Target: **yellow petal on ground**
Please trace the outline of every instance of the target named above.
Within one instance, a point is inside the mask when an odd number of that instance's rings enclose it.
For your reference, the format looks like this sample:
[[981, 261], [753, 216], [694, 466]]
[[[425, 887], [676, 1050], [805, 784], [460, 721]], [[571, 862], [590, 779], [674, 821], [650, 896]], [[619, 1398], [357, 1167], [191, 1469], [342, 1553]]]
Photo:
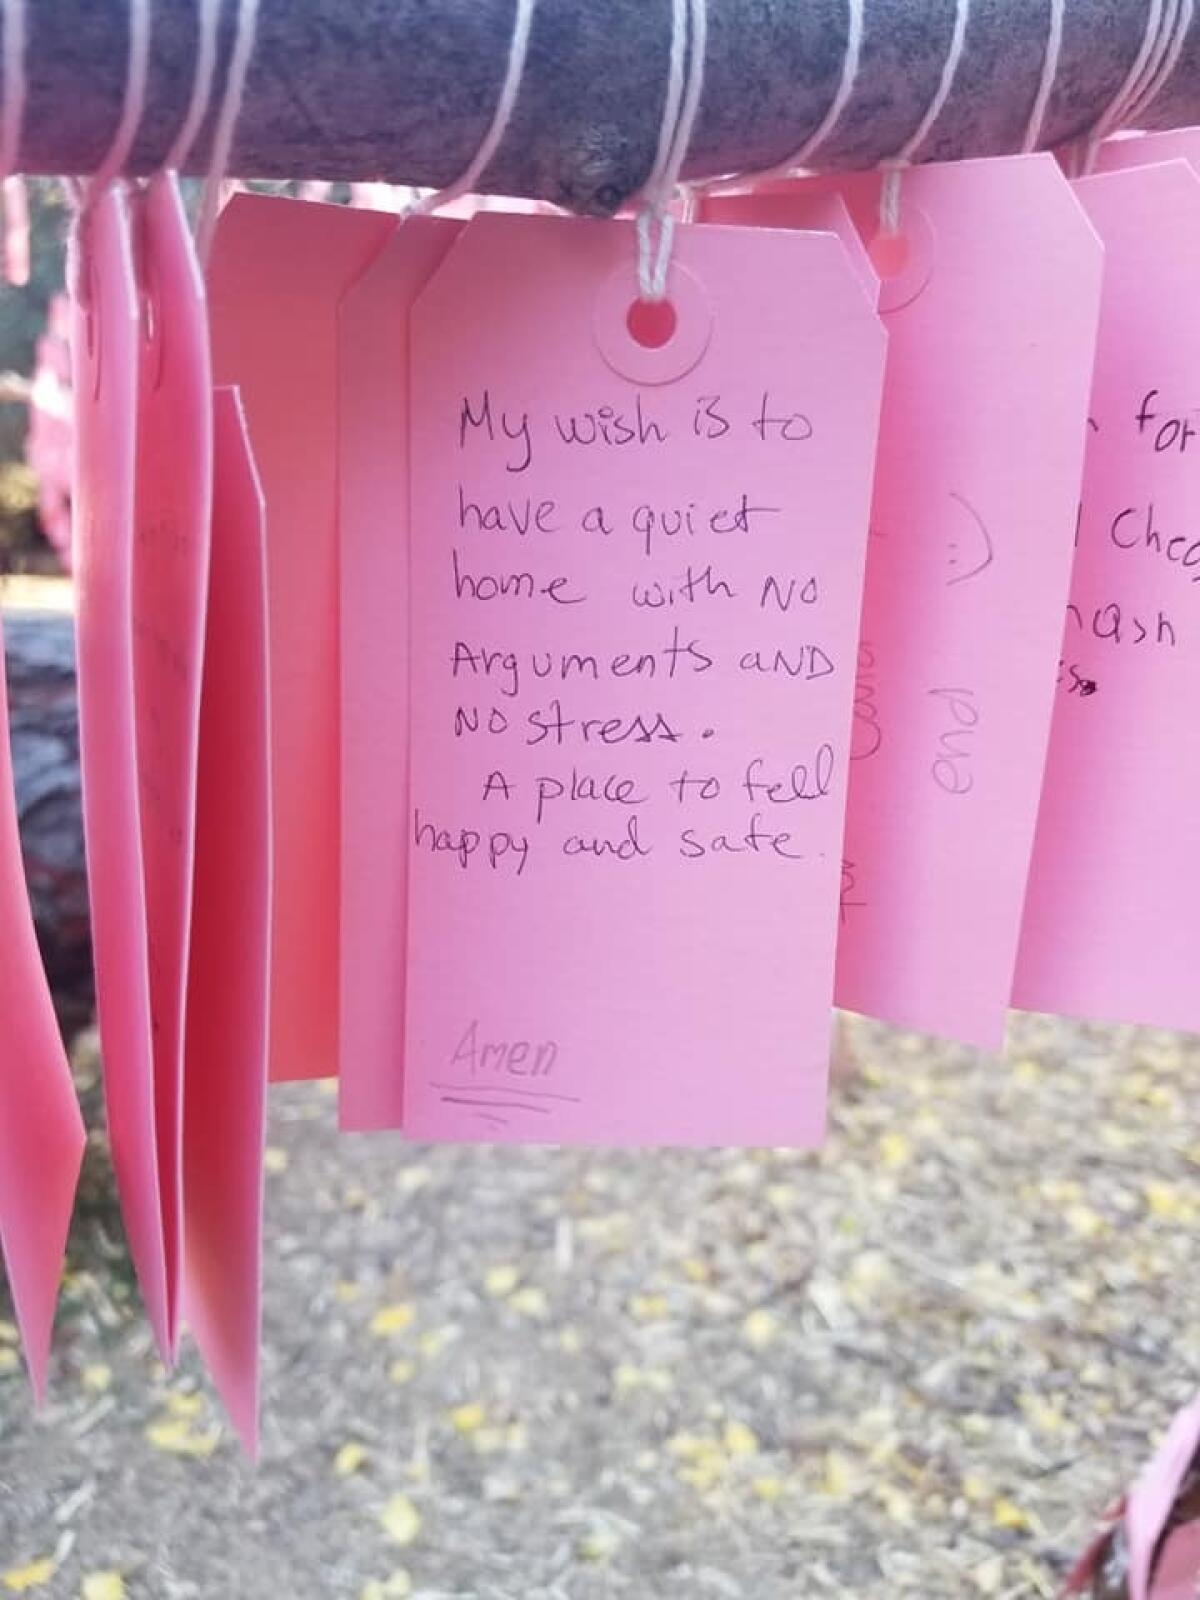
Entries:
[[123, 1578], [118, 1571], [99, 1571], [84, 1575], [81, 1587], [81, 1600], [125, 1600], [126, 1590]]
[[585, 1535], [577, 1545], [577, 1553], [582, 1560], [598, 1564], [609, 1562], [620, 1548], [620, 1540], [611, 1529], [597, 1528]]
[[634, 1320], [641, 1323], [649, 1323], [663, 1320], [668, 1316], [669, 1308], [666, 1297], [661, 1294], [636, 1294], [629, 1299], [629, 1311]]
[[372, 1335], [382, 1338], [392, 1337], [408, 1329], [415, 1319], [415, 1309], [408, 1303], [397, 1303], [382, 1308], [374, 1314], [369, 1323], [369, 1330]]
[[742, 1325], [742, 1335], [753, 1348], [762, 1349], [772, 1343], [778, 1331], [777, 1321], [772, 1313], [764, 1309], [759, 1309], [749, 1313], [745, 1318]]
[[166, 1409], [171, 1416], [180, 1419], [193, 1419], [201, 1415], [204, 1409], [204, 1398], [195, 1392], [170, 1392], [165, 1399]]
[[1033, 1392], [1024, 1392], [1018, 1398], [1023, 1413], [1033, 1427], [1044, 1433], [1057, 1433], [1062, 1431], [1065, 1425], [1065, 1419], [1062, 1411], [1055, 1405], [1044, 1400]]
[[535, 1286], [527, 1286], [516, 1290], [511, 1296], [509, 1302], [510, 1306], [520, 1314], [536, 1319], [544, 1318], [548, 1313], [548, 1301], [544, 1290]]
[[503, 1298], [513, 1293], [519, 1284], [521, 1276], [519, 1269], [512, 1264], [500, 1264], [489, 1269], [484, 1278], [485, 1291], [490, 1297]]
[[404, 1600], [413, 1593], [410, 1575], [403, 1569], [398, 1569], [384, 1580], [369, 1580], [361, 1590], [360, 1600]]
[[0, 1319], [0, 1343], [15, 1344], [19, 1343], [19, 1335], [17, 1327], [10, 1321]]
[[757, 1454], [759, 1450], [759, 1441], [754, 1432], [745, 1424], [736, 1420], [731, 1420], [726, 1423], [723, 1433], [723, 1442], [728, 1453], [734, 1457], [748, 1457]]
[[764, 1475], [755, 1478], [752, 1483], [752, 1489], [756, 1497], [768, 1503], [773, 1503], [779, 1499], [783, 1491], [783, 1485], [780, 1479], [774, 1476]]
[[853, 1477], [850, 1464], [840, 1452], [833, 1450], [826, 1454], [822, 1479], [818, 1491], [827, 1497], [837, 1500], [847, 1499], [853, 1489]]
[[463, 1404], [450, 1411], [449, 1416], [452, 1425], [459, 1434], [467, 1435], [478, 1432], [486, 1420], [485, 1408], [477, 1402]]
[[1063, 1217], [1071, 1231], [1081, 1238], [1093, 1238], [1105, 1230], [1104, 1219], [1090, 1207], [1081, 1202], [1068, 1207]]
[[361, 1286], [355, 1282], [343, 1280], [333, 1284], [333, 1294], [336, 1301], [341, 1304], [348, 1304], [358, 1299], [361, 1294]]
[[203, 1430], [194, 1429], [187, 1419], [164, 1419], [150, 1425], [145, 1429], [145, 1437], [150, 1444], [163, 1452], [193, 1459], [204, 1459], [210, 1457], [219, 1445], [221, 1434], [219, 1427]]
[[0, 1346], [0, 1376], [7, 1376], [17, 1372], [21, 1364], [17, 1350], [9, 1346]]
[[272, 1175], [277, 1175], [286, 1171], [289, 1163], [289, 1157], [286, 1150], [276, 1147], [267, 1147], [264, 1152], [263, 1159], [263, 1164], [265, 1172]]
[[366, 1448], [359, 1441], [351, 1440], [341, 1446], [334, 1457], [333, 1470], [338, 1477], [350, 1477], [361, 1470], [369, 1458]]
[[1167, 1182], [1151, 1180], [1144, 1185], [1144, 1196], [1148, 1210], [1153, 1217], [1173, 1221], [1190, 1221], [1196, 1209], [1193, 1201], [1178, 1187]]
[[420, 1533], [422, 1523], [419, 1512], [411, 1500], [403, 1494], [397, 1494], [390, 1499], [379, 1514], [379, 1522], [384, 1531], [393, 1542], [401, 1546], [407, 1546], [413, 1543]]
[[911, 1146], [904, 1134], [893, 1130], [882, 1135], [878, 1143], [879, 1154], [885, 1168], [889, 1170], [899, 1170], [909, 1163], [912, 1153]]
[[1002, 1496], [994, 1501], [992, 1507], [992, 1519], [995, 1526], [1000, 1529], [1015, 1531], [1029, 1531], [1032, 1526], [1031, 1518], [1014, 1501]]
[[391, 1363], [389, 1370], [389, 1377], [392, 1382], [398, 1384], [406, 1384], [414, 1377], [416, 1369], [415, 1363], [408, 1359], [399, 1359]]
[[110, 1388], [112, 1381], [112, 1371], [106, 1363], [94, 1363], [83, 1367], [81, 1374], [81, 1384], [88, 1392], [97, 1394], [105, 1392]]
[[57, 1569], [57, 1561], [52, 1556], [33, 1561], [26, 1565], [9, 1569], [0, 1576], [4, 1586], [10, 1593], [25, 1593], [44, 1586], [52, 1580]]

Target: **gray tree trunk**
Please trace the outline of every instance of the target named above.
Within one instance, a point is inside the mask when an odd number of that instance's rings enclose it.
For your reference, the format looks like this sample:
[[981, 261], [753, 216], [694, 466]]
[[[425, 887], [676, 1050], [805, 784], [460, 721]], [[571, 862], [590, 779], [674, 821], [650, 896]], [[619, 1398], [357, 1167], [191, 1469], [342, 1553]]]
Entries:
[[[230, 168], [241, 177], [352, 179], [440, 186], [458, 176], [474, 153], [493, 111], [512, 28], [514, 0], [262, 0], [257, 42]], [[671, 0], [539, 0], [521, 102], [483, 188], [545, 199], [585, 212], [611, 212], [642, 185], [651, 166], [661, 119], [670, 31]], [[695, 177], [767, 167], [793, 153], [819, 124], [835, 93], [848, 31], [848, 0], [708, 0], [710, 35], [704, 96], [686, 174]], [[29, 8], [31, 28], [24, 167], [36, 173], [94, 170], [111, 142], [125, 83], [127, 0], [40, 0]], [[822, 166], [870, 168], [900, 150], [933, 98], [951, 38], [956, 0], [866, 0], [865, 39], [855, 93], [819, 158]], [[941, 159], [1007, 153], [1019, 148], [1040, 79], [1051, 0], [973, 0], [963, 58], [954, 89], [921, 157]], [[1113, 100], [1141, 46], [1151, 0], [1068, 0], [1061, 59], [1042, 143], [1050, 146], [1090, 131]], [[143, 173], [160, 163], [188, 103], [196, 59], [196, 0], [154, 0], [150, 92], [130, 168]], [[1197, 8], [1177, 67], [1145, 122], [1162, 127], [1200, 122], [1200, 12]], [[223, 0], [219, 79], [228, 55], [236, 0]], [[195, 170], [203, 170], [210, 131], [205, 129], [194, 152]]]

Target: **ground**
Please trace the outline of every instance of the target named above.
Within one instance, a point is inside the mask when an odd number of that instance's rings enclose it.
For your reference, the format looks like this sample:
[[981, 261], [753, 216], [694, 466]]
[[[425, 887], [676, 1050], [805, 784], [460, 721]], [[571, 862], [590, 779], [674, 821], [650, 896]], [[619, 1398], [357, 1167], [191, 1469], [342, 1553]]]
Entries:
[[[830, 1141], [822, 1152], [621, 1152], [410, 1147], [392, 1136], [337, 1136], [328, 1085], [274, 1090], [268, 1166], [263, 1446], [257, 1468], [244, 1459], [190, 1349], [174, 1376], [159, 1367], [129, 1278], [97, 1126], [64, 1290], [50, 1402], [36, 1415], [13, 1349], [0, 1349], [0, 1591], [102, 1600], [384, 1600], [407, 1593], [428, 1600], [657, 1600], [1051, 1596], [1093, 1522], [1200, 1380], [1200, 1322], [1195, 1313], [1200, 1144], [1194, 1113], [1200, 1046], [1174, 1036], [1015, 1019], [1003, 1061], [858, 1024], [850, 1034], [857, 1064], [835, 1083]], [[96, 1065], [85, 1048], [78, 1068], [96, 1127]]]

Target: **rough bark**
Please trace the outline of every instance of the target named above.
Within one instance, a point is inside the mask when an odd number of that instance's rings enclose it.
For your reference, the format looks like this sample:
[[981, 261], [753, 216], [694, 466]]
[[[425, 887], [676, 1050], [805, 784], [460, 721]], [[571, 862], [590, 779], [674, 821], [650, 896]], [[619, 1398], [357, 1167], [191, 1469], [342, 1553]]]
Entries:
[[71, 616], [47, 612], [4, 612], [5, 651], [18, 811], [26, 871], [40, 944], [60, 1011], [80, 1020], [90, 1009], [92, 979], [81, 811], [73, 629]]
[[[440, 186], [463, 170], [492, 114], [511, 30], [514, 0], [262, 0], [258, 38], [231, 164], [236, 176], [377, 180]], [[520, 105], [482, 187], [600, 213], [613, 210], [644, 183], [658, 138], [670, 28], [670, 0], [540, 0]], [[693, 177], [766, 167], [794, 152], [820, 121], [834, 94], [847, 37], [848, 0], [709, 0], [710, 38], [703, 105], [686, 170]], [[85, 172], [95, 167], [110, 143], [125, 83], [127, 0], [40, 0], [29, 8], [31, 29], [24, 166], [32, 172]], [[827, 167], [870, 167], [898, 151], [932, 99], [951, 36], [956, 0], [866, 0], [865, 41], [856, 91], [820, 158]], [[1042, 68], [1050, 0], [973, 0], [965, 54], [949, 101], [922, 154], [924, 159], [1007, 153], [1019, 147]], [[1049, 146], [1089, 131], [1114, 98], [1143, 39], [1150, 0], [1071, 0], [1044, 141]], [[185, 113], [196, 53], [196, 0], [154, 0], [150, 92], [130, 168], [143, 173], [159, 163]], [[1200, 11], [1198, 7], [1176, 70], [1145, 121], [1160, 128], [1200, 121]], [[223, 0], [220, 77], [231, 41], [234, 0]], [[195, 147], [195, 170], [204, 169], [208, 129]]]

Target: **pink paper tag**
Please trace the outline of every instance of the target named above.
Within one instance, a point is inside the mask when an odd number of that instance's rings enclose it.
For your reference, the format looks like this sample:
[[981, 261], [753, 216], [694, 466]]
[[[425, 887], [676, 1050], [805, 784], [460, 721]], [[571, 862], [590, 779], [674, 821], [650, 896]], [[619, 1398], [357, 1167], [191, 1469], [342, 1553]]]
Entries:
[[1200, 1590], [1200, 1522], [1193, 1522], [1175, 1530], [1166, 1540], [1162, 1553], [1156, 1565], [1153, 1588], [1149, 1591], [1149, 1600], [1195, 1600]]
[[44, 1394], [50, 1342], [62, 1262], [86, 1137], [37, 944], [25, 882], [18, 829], [5, 682], [3, 634], [0, 628], [0, 951], [0, 1145], [0, 1242], [32, 1384], [39, 1399]]
[[701, 228], [679, 230], [671, 280], [666, 343], [637, 343], [627, 321], [636, 293], [634, 230], [623, 224], [483, 214], [468, 225], [414, 309], [412, 340], [412, 780], [405, 1127], [414, 1137], [622, 1143], [815, 1144], [822, 1135], [855, 639], [885, 339], [842, 247], [831, 235]]
[[1013, 1003], [1029, 1009], [1181, 1029], [1200, 1030], [1194, 952], [1200, 936], [1200, 899], [1193, 865], [1200, 854], [1200, 731], [1188, 710], [1200, 693], [1200, 650], [1194, 620], [1200, 608], [1200, 440], [1193, 412], [1200, 334], [1188, 309], [1200, 264], [1200, 177], [1181, 161], [1081, 180], [1076, 189], [1104, 243], [1107, 263], [1091, 413], [1092, 421], [1059, 688], [1027, 900]]
[[1159, 1448], [1132, 1488], [1127, 1499], [1124, 1518], [1129, 1547], [1131, 1600], [1149, 1600], [1151, 1572], [1154, 1552], [1169, 1516], [1181, 1483], [1200, 1445], [1200, 1397], [1177, 1414]]
[[203, 282], [175, 177], [161, 173], [142, 191], [135, 215], [135, 261], [142, 306], [139, 378], [136, 507], [133, 559], [133, 652], [141, 837], [145, 891], [158, 1157], [171, 1336], [176, 1339], [179, 1278], [184, 1004], [192, 886], [198, 722], [208, 576], [212, 465], [212, 388]]
[[186, 1035], [184, 1166], [185, 1267], [184, 1296], [187, 1318], [236, 1428], [251, 1455], [257, 1451], [262, 1232], [262, 1185], [267, 1065], [269, 916], [271, 871], [268, 683], [263, 500], [236, 393], [218, 389], [215, 399], [215, 459], [211, 573], [201, 714], [196, 856]]
[[209, 277], [215, 379], [240, 388], [269, 510], [267, 564], [270, 629], [273, 796], [276, 863], [272, 925], [271, 1073], [275, 1079], [329, 1076], [337, 1069], [339, 824], [338, 729], [337, 384], [337, 308], [342, 294], [396, 228], [396, 218], [355, 209], [245, 194], [234, 197], [221, 216]]
[[134, 711], [133, 564], [139, 320], [124, 192], [114, 187], [98, 198], [81, 225], [81, 302], [73, 307], [74, 390], [76, 407], [75, 568], [77, 579], [77, 645], [82, 793], [100, 1035], [111, 1147], [131, 1253], [159, 1348], [169, 1359], [173, 1341], [158, 1162]]
[[[1053, 159], [1039, 156], [925, 167], [904, 174], [902, 200], [903, 263], [880, 289], [889, 349], [861, 639], [847, 824], [844, 917], [838, 949], [837, 1002], [847, 1008], [991, 1049], [1002, 1046], [1059, 654], [1099, 299], [1102, 251]], [[879, 177], [836, 179], [865, 240], [878, 230]], [[832, 185], [820, 181], [797, 190], [801, 206]], [[782, 198], [769, 194], [762, 203], [778, 216]]]
[[341, 312], [339, 446], [341, 581], [342, 775], [340, 1121], [344, 1130], [400, 1127], [402, 1119], [407, 901], [409, 690], [408, 665], [408, 335], [411, 304], [460, 231], [458, 222], [415, 215], [406, 221], [343, 300]]

